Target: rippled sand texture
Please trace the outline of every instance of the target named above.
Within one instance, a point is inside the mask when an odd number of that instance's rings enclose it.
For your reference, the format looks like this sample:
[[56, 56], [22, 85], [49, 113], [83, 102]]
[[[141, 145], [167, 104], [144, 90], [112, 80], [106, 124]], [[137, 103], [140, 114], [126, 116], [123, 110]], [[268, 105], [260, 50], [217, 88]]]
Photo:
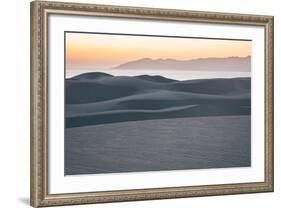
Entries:
[[139, 121], [71, 128], [66, 129], [65, 144], [65, 171], [66, 175], [79, 174], [108, 173], [142, 171], [153, 171], [183, 169], [221, 168], [232, 167], [244, 167], [252, 165], [251, 164], [250, 116], [222, 116], [218, 117], [202, 117]]

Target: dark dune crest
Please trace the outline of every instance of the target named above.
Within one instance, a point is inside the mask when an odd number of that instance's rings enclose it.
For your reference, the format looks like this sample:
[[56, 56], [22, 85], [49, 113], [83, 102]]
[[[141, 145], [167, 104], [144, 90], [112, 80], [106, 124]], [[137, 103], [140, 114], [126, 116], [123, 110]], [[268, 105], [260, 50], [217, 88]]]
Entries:
[[177, 81], [179, 80], [170, 79], [159, 75], [153, 75], [155, 76], [149, 75], [138, 75], [140, 76], [135, 76], [133, 77], [143, 79], [145, 80], [155, 82], [165, 83]]
[[69, 80], [80, 80], [87, 79], [85, 80], [89, 79], [87, 80], [95, 79], [99, 79], [104, 78], [113, 77], [115, 76], [106, 73], [100, 72], [87, 72], [89, 73], [85, 73], [72, 77], [73, 78], [69, 78]]
[[92, 73], [82, 74], [70, 79], [66, 79], [66, 127], [74, 127], [88, 125], [96, 125], [105, 123], [144, 120], [185, 117], [215, 116], [226, 115], [249, 115], [251, 112], [251, 78], [209, 79], [178, 81], [159, 76], [142, 75], [130, 77], [128, 76], [114, 76], [104, 73], [94, 72]]

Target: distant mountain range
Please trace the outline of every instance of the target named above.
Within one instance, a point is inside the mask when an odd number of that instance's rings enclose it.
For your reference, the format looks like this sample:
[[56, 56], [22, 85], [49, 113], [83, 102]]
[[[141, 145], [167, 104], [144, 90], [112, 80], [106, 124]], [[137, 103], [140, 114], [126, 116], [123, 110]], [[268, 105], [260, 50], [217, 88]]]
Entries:
[[251, 78], [209, 79], [178, 81], [159, 76], [142, 75], [136, 76], [113, 76], [109, 74], [97, 72], [92, 72], [79, 75], [72, 78], [66, 79], [66, 95], [65, 99], [66, 105], [66, 128], [91, 125], [120, 122], [159, 119], [205, 116], [240, 115], [249, 115], [251, 112]]
[[125, 69], [138, 70], [136, 69], [145, 70], [157, 69], [162, 70], [178, 70], [201, 71], [229, 71], [246, 72], [250, 72], [251, 68], [251, 55], [246, 57], [238, 57], [216, 58], [204, 58], [189, 60], [164, 59], [158, 59], [144, 58], [124, 63], [113, 68], [114, 69]]

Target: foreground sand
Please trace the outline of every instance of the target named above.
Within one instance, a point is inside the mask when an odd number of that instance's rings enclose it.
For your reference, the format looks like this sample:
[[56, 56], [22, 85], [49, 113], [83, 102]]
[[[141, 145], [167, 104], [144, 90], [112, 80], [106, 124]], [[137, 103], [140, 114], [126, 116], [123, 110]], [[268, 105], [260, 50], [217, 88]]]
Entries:
[[152, 120], [116, 123], [70, 128], [66, 128], [65, 133], [65, 175], [80, 174], [110, 173], [117, 172], [154, 171], [164, 170], [187, 169], [221, 168], [234, 167], [243, 167], [250, 166], [251, 154], [250, 115], [236, 116], [220, 116], [198, 117]]

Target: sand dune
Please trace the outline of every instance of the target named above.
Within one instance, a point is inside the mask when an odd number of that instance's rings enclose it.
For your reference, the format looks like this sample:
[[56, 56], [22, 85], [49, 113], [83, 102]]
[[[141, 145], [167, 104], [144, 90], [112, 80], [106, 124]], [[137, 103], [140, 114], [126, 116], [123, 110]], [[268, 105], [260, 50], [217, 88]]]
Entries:
[[249, 115], [251, 103], [250, 95], [251, 91], [251, 78], [213, 79], [178, 81], [159, 76], [154, 76], [144, 75], [132, 77], [124, 76], [116, 77], [108, 74], [95, 72], [82, 74], [66, 80], [66, 127], [77, 127], [81, 126], [130, 121], [172, 118], [210, 116], [233, 115]]

